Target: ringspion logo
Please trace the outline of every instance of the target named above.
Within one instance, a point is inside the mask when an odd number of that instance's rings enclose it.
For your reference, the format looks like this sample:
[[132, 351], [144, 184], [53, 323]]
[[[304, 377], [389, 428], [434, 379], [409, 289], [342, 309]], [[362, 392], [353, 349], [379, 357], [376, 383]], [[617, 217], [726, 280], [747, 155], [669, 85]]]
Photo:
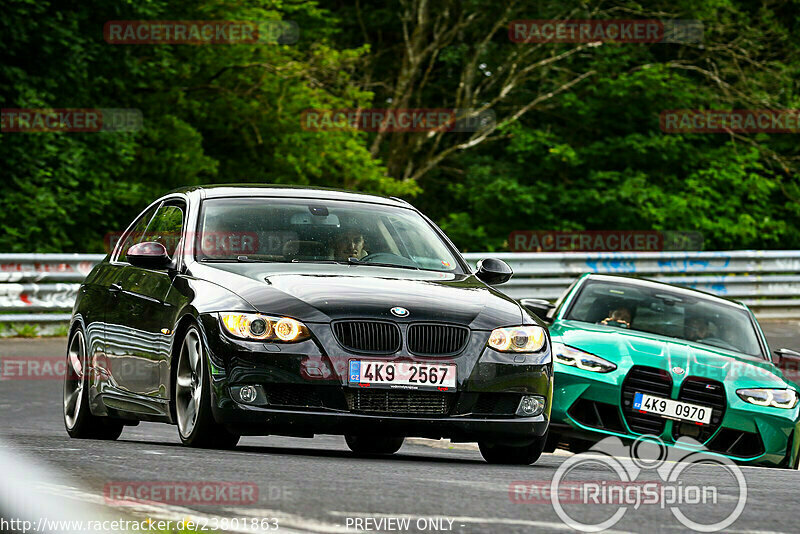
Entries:
[[[570, 528], [583, 532], [599, 532], [613, 527], [630, 511], [646, 505], [667, 510], [686, 528], [701, 532], [715, 532], [726, 529], [737, 520], [743, 511], [747, 500], [747, 484], [741, 469], [731, 460], [723, 456], [711, 454], [699, 441], [683, 436], [670, 448], [657, 436], [643, 435], [629, 445], [616, 436], [608, 437], [594, 445], [588, 452], [572, 456], [559, 466], [547, 487], [536, 481], [514, 481], [509, 486], [509, 497], [512, 503], [527, 504], [549, 500], [560, 519]], [[580, 475], [591, 472], [594, 478], [588, 481]], [[709, 469], [715, 470], [712, 479], [704, 471]]]

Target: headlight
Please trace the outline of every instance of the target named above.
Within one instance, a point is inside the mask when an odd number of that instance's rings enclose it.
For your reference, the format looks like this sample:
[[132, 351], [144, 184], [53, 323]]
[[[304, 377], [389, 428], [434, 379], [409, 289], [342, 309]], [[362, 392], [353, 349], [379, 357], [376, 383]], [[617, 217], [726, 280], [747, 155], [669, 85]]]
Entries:
[[227, 331], [234, 336], [245, 339], [271, 341], [294, 342], [305, 340], [311, 336], [308, 329], [304, 324], [294, 319], [283, 317], [272, 317], [259, 314], [237, 313], [219, 313], [221, 322]]
[[758, 389], [743, 389], [737, 390], [737, 394], [745, 401], [759, 406], [768, 406], [789, 409], [794, 408], [798, 400], [798, 395], [793, 389], [772, 389], [760, 388]]
[[488, 343], [489, 346], [498, 351], [503, 352], [513, 352], [524, 353], [535, 352], [541, 350], [545, 344], [546, 336], [544, 329], [538, 326], [519, 326], [517, 327], [499, 328], [492, 331]]
[[615, 370], [617, 365], [609, 361], [584, 351], [559, 343], [553, 343], [553, 355], [555, 361], [562, 364], [576, 367], [580, 369], [594, 372], [605, 373]]

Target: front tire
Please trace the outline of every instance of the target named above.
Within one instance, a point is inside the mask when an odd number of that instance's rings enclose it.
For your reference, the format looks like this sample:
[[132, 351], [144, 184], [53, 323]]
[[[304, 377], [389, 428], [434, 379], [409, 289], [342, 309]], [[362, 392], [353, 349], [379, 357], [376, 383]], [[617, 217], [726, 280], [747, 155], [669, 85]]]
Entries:
[[390, 455], [396, 453], [401, 447], [404, 441], [404, 437], [384, 437], [360, 435], [346, 435], [345, 440], [351, 451], [358, 455], [368, 456], [377, 455]]
[[210, 380], [203, 342], [197, 326], [190, 326], [185, 334], [178, 357], [175, 378], [175, 410], [180, 439], [183, 444], [190, 447], [228, 449], [234, 448], [241, 437], [228, 431], [214, 420], [211, 405], [211, 391]]
[[65, 427], [70, 437], [77, 439], [91, 439], [114, 440], [120, 436], [123, 428], [122, 423], [108, 417], [100, 417], [92, 414], [89, 407], [88, 386], [88, 352], [86, 346], [85, 337], [82, 330], [78, 328], [73, 333], [68, 345], [67, 358], [63, 392], [63, 412]]
[[514, 465], [529, 465], [534, 463], [538, 460], [542, 453], [547, 439], [547, 435], [537, 438], [533, 443], [523, 446], [516, 446], [499, 444], [487, 442], [479, 442], [479, 447], [481, 454], [486, 461], [491, 464]]

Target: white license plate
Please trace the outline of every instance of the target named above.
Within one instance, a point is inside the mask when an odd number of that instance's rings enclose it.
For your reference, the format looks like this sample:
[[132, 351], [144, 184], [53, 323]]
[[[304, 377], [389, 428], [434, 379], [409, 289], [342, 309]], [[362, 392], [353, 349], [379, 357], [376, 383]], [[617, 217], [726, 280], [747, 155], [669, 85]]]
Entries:
[[712, 408], [708, 407], [654, 396], [637, 392], [634, 397], [633, 409], [639, 411], [649, 413], [653, 413], [669, 419], [687, 420], [702, 424], [709, 424], [711, 420]]
[[375, 387], [395, 389], [430, 389], [444, 391], [456, 388], [456, 365], [407, 362], [367, 361], [355, 360], [350, 360], [349, 365], [348, 381], [350, 386], [363, 387]]

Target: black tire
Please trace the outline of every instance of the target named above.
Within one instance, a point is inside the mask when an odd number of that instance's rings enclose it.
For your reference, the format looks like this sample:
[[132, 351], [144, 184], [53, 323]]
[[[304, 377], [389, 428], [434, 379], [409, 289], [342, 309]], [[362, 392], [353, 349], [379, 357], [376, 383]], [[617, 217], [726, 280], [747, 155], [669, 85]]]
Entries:
[[548, 434], [543, 451], [547, 453], [553, 453], [557, 449], [560, 442], [561, 438], [558, 434], [548, 432]]
[[375, 455], [390, 455], [396, 453], [401, 447], [404, 441], [404, 437], [382, 437], [362, 435], [346, 435], [345, 440], [351, 451], [358, 455], [370, 456]]
[[230, 449], [234, 448], [240, 439], [239, 435], [230, 432], [214, 420], [211, 405], [211, 388], [207, 362], [205, 357], [206, 351], [201, 333], [197, 327], [193, 325], [188, 328], [183, 337], [175, 363], [173, 400], [180, 439], [184, 445], [197, 448]]
[[523, 446], [516, 446], [499, 444], [488, 442], [479, 442], [479, 447], [481, 454], [486, 461], [491, 464], [516, 465], [529, 465], [534, 463], [538, 460], [542, 453], [547, 439], [546, 435], [536, 439], [533, 443]]
[[69, 338], [68, 347], [66, 358], [67, 362], [63, 388], [62, 414], [66, 430], [71, 438], [80, 439], [90, 439], [115, 440], [120, 436], [123, 429], [123, 423], [112, 418], [93, 415], [90, 410], [88, 394], [89, 385], [88, 376], [88, 352], [86, 348], [85, 336], [81, 328], [77, 328]]

